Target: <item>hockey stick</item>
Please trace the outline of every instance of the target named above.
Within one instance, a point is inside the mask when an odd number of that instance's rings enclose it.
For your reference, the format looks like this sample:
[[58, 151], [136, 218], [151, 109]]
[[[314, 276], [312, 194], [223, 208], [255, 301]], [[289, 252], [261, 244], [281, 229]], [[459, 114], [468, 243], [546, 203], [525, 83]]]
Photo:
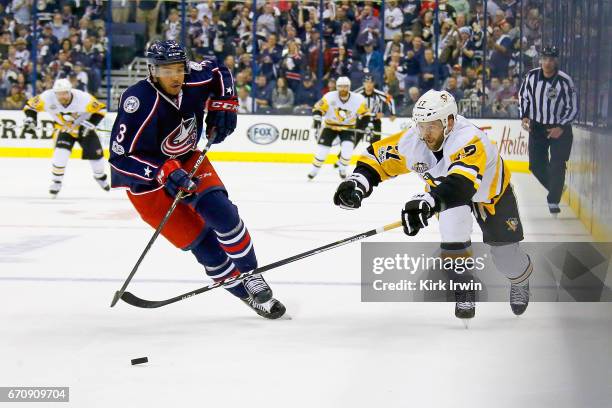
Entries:
[[[141, 263], [148, 252], [159, 235], [180, 201], [184, 195], [184, 191], [179, 191], [175, 197], [173, 202], [142, 253], [122, 286], [115, 294], [111, 303], [111, 307], [115, 306], [119, 299], [123, 296], [128, 285], [132, 279]], [[207, 153], [216, 138], [216, 130], [213, 128], [208, 139], [207, 143], [188, 176], [190, 180], [197, 171], [201, 164], [202, 164]]]
[[[26, 127], [23, 125], [5, 125], [1, 123], [0, 122], [0, 127], [9, 130], [14, 130], [23, 129]], [[110, 129], [93, 128], [92, 130], [97, 131], [95, 132], [110, 133], [113, 131]], [[36, 127], [31, 130], [38, 131], [43, 131], [46, 129], [42, 127]], [[55, 128], [52, 130], [56, 130]]]
[[402, 222], [398, 221], [363, 233], [310, 250], [253, 270], [203, 287], [166, 300], [156, 301], [147, 300], [140, 298], [129, 292], [124, 292], [121, 297], [122, 300], [133, 306], [141, 308], [156, 308], [168, 305], [214, 289], [233, 282], [240, 281], [251, 276], [260, 274], [279, 267], [323, 252], [332, 249], [354, 242], [400, 227]]

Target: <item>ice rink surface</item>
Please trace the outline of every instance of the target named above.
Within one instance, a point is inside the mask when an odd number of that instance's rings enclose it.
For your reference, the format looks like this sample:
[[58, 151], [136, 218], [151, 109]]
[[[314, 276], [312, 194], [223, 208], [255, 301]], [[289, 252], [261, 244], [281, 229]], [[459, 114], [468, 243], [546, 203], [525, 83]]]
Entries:
[[[453, 303], [361, 303], [360, 298], [360, 246], [355, 243], [266, 273], [278, 299], [285, 303], [292, 320], [266, 321], [220, 289], [163, 308], [151, 310], [138, 309], [121, 302], [113, 310], [109, 306], [114, 291], [120, 287], [153, 232], [132, 210], [123, 190], [104, 193], [92, 179], [87, 162], [70, 161], [63, 189], [55, 201], [47, 197], [51, 163], [45, 159], [0, 159], [0, 386], [70, 386], [70, 406], [79, 407], [384, 407], [612, 407], [612, 304], [531, 302], [525, 315], [515, 318], [507, 303], [480, 303], [469, 331], [453, 316]], [[398, 220], [404, 201], [423, 187], [412, 174], [382, 185], [358, 212], [336, 209], [330, 201], [340, 178], [328, 165], [314, 182], [306, 182], [307, 165], [220, 163], [215, 164], [252, 235], [261, 265]], [[196, 259], [159, 239], [143, 263], [129, 289], [143, 298], [164, 299], [208, 283]], [[545, 204], [545, 194], [530, 175], [516, 173], [513, 177], [528, 241], [588, 241], [590, 237], [580, 222], [565, 206], [559, 220], [550, 219]], [[372, 241], [408, 241], [399, 230], [373, 237]], [[438, 241], [436, 222], [412, 240]], [[149, 364], [131, 367], [130, 358], [148, 356]], [[476, 225], [473, 241], [483, 239]], [[45, 405], [20, 403], [19, 407]]]

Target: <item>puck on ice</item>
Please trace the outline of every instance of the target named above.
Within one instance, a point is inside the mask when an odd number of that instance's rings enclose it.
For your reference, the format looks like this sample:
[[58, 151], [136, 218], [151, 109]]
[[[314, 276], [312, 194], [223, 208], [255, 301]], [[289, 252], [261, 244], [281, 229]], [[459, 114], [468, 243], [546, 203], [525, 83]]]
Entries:
[[148, 358], [146, 357], [142, 357], [140, 358], [132, 359], [131, 362], [132, 365], [134, 365], [146, 363], [148, 362]]

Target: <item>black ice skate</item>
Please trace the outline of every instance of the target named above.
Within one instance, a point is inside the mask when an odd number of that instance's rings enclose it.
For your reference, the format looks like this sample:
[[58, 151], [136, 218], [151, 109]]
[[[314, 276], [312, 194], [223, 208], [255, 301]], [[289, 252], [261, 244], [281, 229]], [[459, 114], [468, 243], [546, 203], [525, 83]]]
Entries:
[[49, 192], [51, 196], [51, 198], [55, 198], [58, 196], [57, 195], [61, 189], [62, 184], [61, 182], [53, 181], [49, 188]]
[[474, 290], [462, 290], [460, 291], [455, 291], [456, 304], [455, 311], [455, 317], [462, 319], [472, 319], [475, 315], [475, 299], [476, 295]]
[[254, 301], [256, 303], [262, 304], [271, 300], [273, 296], [272, 290], [264, 279], [261, 275], [256, 275], [248, 278], [244, 279], [243, 283], [246, 289], [250, 296]]
[[286, 310], [285, 306], [280, 302], [273, 298], [264, 303], [258, 303], [254, 301], [253, 296], [242, 300], [247, 306], [253, 310], [259, 315], [265, 318], [270, 319], [277, 319], [281, 317], [285, 314]]
[[529, 282], [530, 281], [526, 280], [518, 284], [511, 283], [510, 294], [510, 305], [515, 315], [522, 315], [525, 311], [528, 305], [529, 301]]
[[108, 191], [110, 190], [110, 186], [107, 180], [108, 176], [105, 174], [100, 177], [98, 177], [94, 176], [94, 178], [103, 190]]
[[557, 218], [560, 212], [561, 212], [559, 204], [549, 203], [548, 204], [549, 212], [553, 218]]

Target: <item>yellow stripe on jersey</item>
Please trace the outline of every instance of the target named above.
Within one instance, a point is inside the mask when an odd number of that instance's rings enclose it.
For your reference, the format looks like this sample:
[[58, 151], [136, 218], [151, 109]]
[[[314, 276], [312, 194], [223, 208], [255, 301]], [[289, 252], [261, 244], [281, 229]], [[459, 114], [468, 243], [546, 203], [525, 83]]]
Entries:
[[473, 183], [476, 190], [477, 190], [483, 177], [486, 168], [487, 158], [485, 148], [479, 137], [473, 137], [467, 144], [457, 151], [450, 155], [450, 159], [451, 163], [448, 170], [448, 175], [455, 174], [459, 174], [465, 177]]
[[44, 110], [44, 102], [40, 95], [36, 95], [28, 100], [25, 105], [23, 109], [24, 111], [28, 109], [33, 110], [37, 112], [43, 112]]
[[365, 116], [370, 114], [369, 108], [368, 108], [366, 103], [365, 102], [361, 104], [357, 110], [356, 114], [357, 113], [359, 117]]
[[99, 101], [93, 96], [91, 96], [91, 101], [87, 104], [85, 109], [87, 113], [94, 114], [105, 115], [105, 112], [102, 112], [106, 106], [105, 104]]
[[319, 110], [317, 111], [321, 111], [324, 115], [328, 110], [329, 108], [329, 104], [325, 97], [323, 97], [314, 105], [313, 110], [314, 111]]
[[399, 153], [398, 146], [399, 141], [406, 131], [404, 131], [379, 141], [372, 144], [368, 150], [372, 149], [373, 155], [367, 151], [358, 159], [358, 163], [363, 163], [378, 173], [382, 181], [395, 177], [401, 174], [409, 173], [405, 157]]

